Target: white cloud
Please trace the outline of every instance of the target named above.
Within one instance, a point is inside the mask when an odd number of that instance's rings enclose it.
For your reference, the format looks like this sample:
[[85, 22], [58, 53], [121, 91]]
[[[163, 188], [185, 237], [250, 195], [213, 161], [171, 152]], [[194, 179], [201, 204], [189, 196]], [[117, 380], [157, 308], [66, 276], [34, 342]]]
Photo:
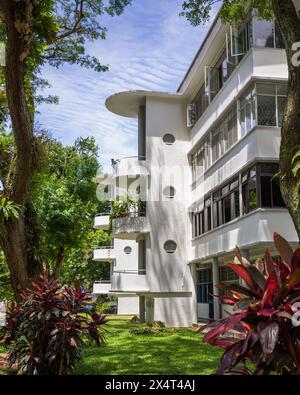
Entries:
[[205, 35], [207, 27], [194, 28], [183, 18], [179, 18], [181, 0], [156, 0], [153, 7], [153, 0], [133, 1], [133, 5], [127, 9], [122, 16], [113, 18], [105, 16], [103, 22], [108, 28], [107, 40], [88, 44], [88, 52], [92, 55], [97, 56], [104, 64], [108, 64], [110, 68], [109, 72], [99, 74], [77, 67], [65, 66], [59, 69], [44, 67], [45, 76], [52, 85], [51, 93], [60, 96], [60, 104], [56, 106], [43, 104], [40, 109], [41, 114], [37, 120], [52, 133], [54, 137], [66, 144], [72, 144], [77, 137], [95, 136], [100, 148], [100, 159], [104, 165], [108, 165], [111, 158], [118, 158], [124, 156], [131, 156], [137, 154], [137, 127], [136, 120], [117, 116], [106, 109], [104, 104], [107, 97], [119, 91], [133, 89], [145, 89], [170, 91], [176, 90]]

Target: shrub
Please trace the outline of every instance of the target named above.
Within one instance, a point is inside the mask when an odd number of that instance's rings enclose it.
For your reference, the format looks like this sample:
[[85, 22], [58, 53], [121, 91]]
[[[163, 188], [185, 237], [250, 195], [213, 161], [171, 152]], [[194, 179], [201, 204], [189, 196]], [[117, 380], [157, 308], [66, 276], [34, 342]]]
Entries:
[[171, 333], [175, 331], [175, 329], [173, 328], [169, 328], [165, 327], [165, 324], [160, 321], [153, 321], [155, 322], [148, 323], [144, 326], [136, 328], [132, 328], [130, 331], [131, 334], [138, 335], [146, 335], [150, 336], [159, 335], [165, 333]]
[[[204, 335], [204, 341], [221, 348], [225, 350], [217, 374], [235, 374], [250, 375], [287, 374], [291, 375], [300, 374], [300, 329], [296, 318], [300, 316], [295, 303], [300, 301], [300, 250], [293, 251], [284, 238], [274, 233], [274, 243], [282, 259], [279, 263], [273, 262], [268, 249], [265, 253], [264, 260], [257, 261], [256, 265], [252, 265], [242, 256], [237, 248], [237, 257], [234, 263], [226, 263], [242, 280], [242, 285], [233, 284], [227, 285], [220, 284], [219, 288], [230, 292], [231, 296], [220, 296], [222, 302], [233, 307], [233, 312], [227, 318], [214, 321], [199, 330], [211, 329]], [[255, 368], [250, 369], [246, 362], [251, 362]], [[230, 335], [230, 331], [235, 331], [235, 336]]]
[[83, 292], [67, 286], [60, 287], [58, 279], [49, 280], [45, 277], [41, 277], [41, 282], [32, 284], [34, 289], [23, 292], [20, 304], [13, 303], [9, 306], [6, 318], [6, 326], [0, 331], [0, 339], [9, 349], [9, 363], [17, 365], [19, 374], [38, 375], [64, 375], [71, 372], [80, 358], [85, 339], [93, 341], [99, 346], [104, 342], [103, 325], [107, 322], [104, 315], [86, 310], [86, 306], [91, 300], [90, 296]]

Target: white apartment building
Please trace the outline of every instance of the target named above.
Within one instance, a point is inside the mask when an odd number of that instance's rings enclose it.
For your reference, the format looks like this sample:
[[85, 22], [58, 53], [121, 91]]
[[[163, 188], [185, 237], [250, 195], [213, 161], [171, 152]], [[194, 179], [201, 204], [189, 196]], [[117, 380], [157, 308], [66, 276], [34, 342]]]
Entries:
[[[287, 92], [288, 71], [284, 46], [276, 23], [258, 19], [254, 10], [240, 27], [229, 27], [216, 18], [195, 58], [176, 92], [130, 91], [118, 93], [108, 98], [106, 104], [110, 111], [119, 115], [138, 118], [138, 157], [120, 159], [114, 164], [112, 176], [108, 179], [97, 180], [105, 184], [116, 182], [118, 187], [133, 190], [139, 184], [145, 188], [147, 199], [145, 212], [138, 211], [112, 220], [112, 236], [114, 248], [95, 250], [95, 260], [112, 262], [110, 284], [95, 284], [94, 293], [108, 293], [119, 297], [119, 314], [138, 313], [143, 321], [160, 320], [171, 326], [189, 326], [200, 320], [215, 319], [227, 314], [218, 300], [210, 295], [219, 293], [214, 284], [237, 281], [234, 273], [223, 264], [234, 259], [235, 245], [239, 246], [244, 256], [252, 261], [262, 256], [267, 246], [273, 255], [277, 254], [273, 247], [273, 231], [278, 232], [294, 246], [298, 245], [297, 235], [290, 217], [281, 197], [278, 179], [273, 177], [277, 172], [281, 134], [281, 124]], [[98, 216], [94, 226], [109, 229], [109, 216]]]

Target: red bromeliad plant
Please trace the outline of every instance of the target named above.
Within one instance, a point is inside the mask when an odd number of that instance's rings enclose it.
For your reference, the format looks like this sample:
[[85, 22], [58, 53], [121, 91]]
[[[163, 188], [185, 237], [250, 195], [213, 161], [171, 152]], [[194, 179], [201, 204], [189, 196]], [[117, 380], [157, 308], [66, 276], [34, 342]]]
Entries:
[[255, 265], [249, 263], [246, 259], [242, 257], [238, 248], [235, 263], [226, 263], [241, 279], [240, 284], [218, 285], [220, 289], [229, 291], [231, 296], [218, 296], [224, 304], [231, 306], [232, 312], [225, 319], [215, 320], [199, 330], [211, 329], [204, 335], [204, 341], [221, 348], [225, 350], [216, 374], [242, 374], [246, 375], [253, 374], [259, 375], [276, 374], [300, 375], [300, 310], [297, 310], [297, 301], [300, 308], [300, 248], [294, 252], [285, 239], [275, 233], [274, 238], [275, 246], [282, 259], [279, 264], [273, 261], [268, 250], [265, 251], [264, 260], [258, 260]]
[[87, 294], [67, 286], [61, 287], [58, 279], [49, 280], [42, 276], [40, 283], [33, 283], [33, 289], [22, 292], [22, 303], [10, 305], [7, 314], [6, 325], [0, 332], [0, 339], [9, 349], [10, 364], [16, 364], [20, 374], [55, 375], [63, 375], [71, 372], [74, 368], [76, 363], [81, 357], [81, 353], [85, 339], [96, 342], [99, 346], [104, 342], [104, 338], [102, 326], [107, 322], [104, 315], [88, 311], [86, 307], [92, 298]]

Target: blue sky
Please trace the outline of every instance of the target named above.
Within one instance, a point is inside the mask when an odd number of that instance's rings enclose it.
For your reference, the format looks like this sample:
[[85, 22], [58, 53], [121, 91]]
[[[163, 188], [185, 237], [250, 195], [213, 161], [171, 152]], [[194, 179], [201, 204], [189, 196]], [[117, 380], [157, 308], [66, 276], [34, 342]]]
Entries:
[[182, 0], [133, 0], [133, 4], [127, 8], [123, 15], [112, 18], [108, 16], [103, 16], [103, 25], [108, 28], [107, 39], [88, 44], [87, 53], [99, 58], [103, 64], [109, 65], [109, 71], [105, 73], [97, 73], [73, 66], [64, 66], [59, 69], [44, 67], [44, 77], [48, 79], [53, 87], [46, 93], [59, 95], [59, 105], [42, 104], [39, 109], [38, 121], [42, 126], [50, 131], [53, 137], [65, 144], [72, 144], [77, 137], [94, 136], [100, 149], [99, 155], [101, 163], [106, 167], [110, 164], [110, 158], [137, 155], [137, 124], [135, 119], [124, 118], [111, 113], [105, 108], [105, 100], [110, 95], [123, 90], [136, 89], [171, 91], [176, 90], [201, 43], [209, 26], [192, 27], [186, 19], [178, 16], [181, 9]]

